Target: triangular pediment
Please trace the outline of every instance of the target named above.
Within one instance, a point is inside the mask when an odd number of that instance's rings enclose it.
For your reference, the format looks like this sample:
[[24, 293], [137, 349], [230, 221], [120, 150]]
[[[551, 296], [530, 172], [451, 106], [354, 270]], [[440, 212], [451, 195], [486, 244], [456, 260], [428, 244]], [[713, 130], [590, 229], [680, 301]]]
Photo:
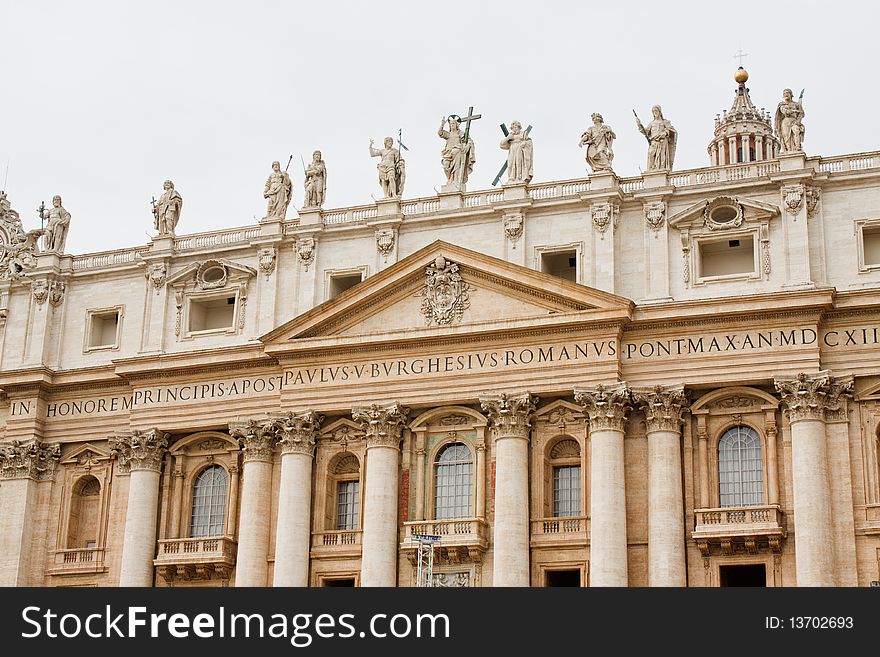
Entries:
[[65, 465], [96, 465], [100, 462], [110, 460], [110, 455], [108, 451], [91, 443], [87, 443], [77, 445], [61, 459], [61, 463]]
[[590, 316], [607, 321], [629, 316], [634, 305], [630, 300], [441, 241], [436, 241], [350, 289], [338, 297], [316, 307], [265, 335], [260, 339], [268, 346], [289, 344], [293, 341], [333, 337], [344, 340], [358, 336], [426, 331], [433, 333], [447, 331], [458, 334], [472, 330], [485, 330], [493, 324], [542, 319], [546, 321], [573, 314]]
[[[756, 222], [765, 221], [781, 213], [778, 207], [758, 200], [739, 196], [719, 196], [714, 198], [704, 199], [668, 217], [669, 225], [677, 229], [696, 228], [705, 226], [711, 230], [722, 230], [726, 228], [733, 228], [737, 221], [744, 222]], [[714, 208], [725, 208], [732, 208], [732, 212], [739, 213], [739, 217], [734, 216], [726, 221], [716, 220], [713, 225], [710, 216]]]

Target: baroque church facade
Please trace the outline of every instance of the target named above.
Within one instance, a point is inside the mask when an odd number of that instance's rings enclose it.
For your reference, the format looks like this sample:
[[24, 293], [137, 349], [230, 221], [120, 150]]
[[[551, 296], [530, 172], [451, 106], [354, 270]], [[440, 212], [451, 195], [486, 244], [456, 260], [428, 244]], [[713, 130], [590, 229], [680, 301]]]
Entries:
[[[466, 191], [469, 151], [452, 124], [440, 137], [460, 140], [444, 161], [449, 183], [433, 198], [402, 199], [403, 166], [392, 144], [374, 150], [387, 198], [359, 207], [323, 210], [323, 187], [306, 189], [314, 204], [287, 220], [282, 194], [289, 182], [277, 167], [266, 186], [270, 215], [253, 226], [193, 235], [174, 235], [181, 204], [170, 180], [156, 213], [158, 235], [145, 246], [81, 255], [39, 249], [4, 195], [0, 231], [0, 585], [12, 586], [866, 586], [880, 577], [880, 152], [815, 157], [801, 150], [790, 93], [773, 119], [755, 108], [740, 70], [733, 106], [716, 121], [707, 168], [674, 170], [674, 132], [658, 107], [644, 133], [651, 147], [647, 172], [623, 179], [611, 170], [610, 132], [598, 114], [583, 140], [591, 175], [552, 183], [531, 180], [531, 138], [517, 123], [501, 145], [509, 151], [509, 183], [487, 191]], [[58, 198], [55, 226], [70, 222]]]

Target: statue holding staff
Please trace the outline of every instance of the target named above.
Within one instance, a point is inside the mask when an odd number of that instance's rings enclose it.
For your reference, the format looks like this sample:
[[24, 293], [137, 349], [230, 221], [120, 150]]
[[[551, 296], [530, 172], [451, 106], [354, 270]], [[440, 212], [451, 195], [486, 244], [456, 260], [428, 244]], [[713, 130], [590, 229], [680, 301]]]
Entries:
[[658, 104], [652, 107], [653, 119], [644, 127], [633, 109], [636, 119], [637, 127], [647, 140], [649, 145], [647, 163], [647, 170], [651, 171], [672, 169], [674, 161], [677, 142], [677, 132], [670, 122], [663, 117], [662, 110]]

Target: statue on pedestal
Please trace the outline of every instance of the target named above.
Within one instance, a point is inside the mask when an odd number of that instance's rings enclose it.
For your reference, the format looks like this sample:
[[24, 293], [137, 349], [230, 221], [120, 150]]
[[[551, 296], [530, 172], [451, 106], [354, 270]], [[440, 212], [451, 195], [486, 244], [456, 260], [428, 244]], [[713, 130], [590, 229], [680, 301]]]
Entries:
[[43, 247], [46, 252], [57, 253], [63, 253], [69, 228], [71, 216], [69, 212], [62, 206], [62, 200], [59, 195], [55, 195], [52, 200], [52, 207], [43, 209], [40, 218], [47, 221], [43, 237]]
[[651, 171], [672, 169], [677, 145], [677, 132], [669, 121], [663, 117], [660, 105], [654, 105], [652, 109], [653, 118], [645, 128], [636, 114], [637, 129], [646, 137], [649, 145], [647, 163], [647, 170]]
[[405, 162], [401, 156], [399, 150], [393, 147], [394, 141], [392, 137], [385, 137], [384, 142], [384, 148], [378, 149], [374, 148], [374, 141], [370, 139], [370, 157], [382, 157], [377, 167], [379, 175], [379, 182], [385, 198], [397, 198], [402, 197], [405, 180]]
[[305, 170], [305, 192], [304, 207], [309, 208], [320, 208], [323, 204], [326, 190], [327, 176], [326, 166], [323, 160], [321, 151], [317, 150], [313, 154], [313, 160]]
[[533, 144], [528, 132], [524, 132], [520, 121], [512, 121], [509, 133], [505, 135], [500, 144], [500, 148], [508, 151], [507, 167], [508, 183], [527, 183], [531, 181], [533, 176]]
[[783, 100], [778, 104], [775, 116], [775, 131], [781, 143], [781, 152], [785, 153], [802, 151], [802, 144], [805, 132], [802, 120], [805, 115], [802, 105], [803, 90], [797, 102], [793, 100], [793, 93], [791, 89], [784, 89], [783, 94]]
[[583, 133], [579, 143], [580, 147], [587, 146], [586, 161], [593, 172], [604, 171], [611, 171], [614, 154], [612, 148], [612, 144], [616, 136], [610, 126], [604, 124], [602, 114], [594, 113], [590, 116], [594, 124]]
[[292, 197], [292, 185], [288, 172], [280, 170], [280, 161], [274, 161], [272, 164], [272, 172], [269, 176], [265, 185], [263, 196], [268, 202], [266, 219], [277, 218], [283, 220], [286, 218], [287, 209]]
[[[461, 119], [456, 115], [451, 115], [448, 119], [443, 116], [438, 132], [438, 137], [447, 140], [441, 154], [441, 163], [447, 178], [447, 184], [462, 184], [466, 183], [475, 163], [475, 145], [473, 139], [469, 137], [467, 142], [463, 144], [463, 137], [460, 127]], [[444, 130], [444, 124], [448, 124], [448, 130]]]
[[158, 231], [159, 235], [173, 235], [179, 220], [182, 209], [182, 198], [179, 192], [174, 188], [174, 183], [170, 180], [166, 180], [163, 184], [164, 193], [160, 197], [159, 201], [154, 203], [153, 209], [154, 219], [154, 228]]

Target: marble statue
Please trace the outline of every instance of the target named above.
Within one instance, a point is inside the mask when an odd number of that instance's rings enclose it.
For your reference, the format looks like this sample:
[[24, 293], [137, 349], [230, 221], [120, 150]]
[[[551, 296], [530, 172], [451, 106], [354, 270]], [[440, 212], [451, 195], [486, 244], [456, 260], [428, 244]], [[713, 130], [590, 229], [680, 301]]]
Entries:
[[612, 148], [612, 144], [616, 136], [610, 126], [604, 124], [602, 114], [595, 113], [590, 116], [594, 124], [582, 135], [579, 146], [587, 146], [586, 161], [593, 172], [604, 171], [611, 171], [614, 154]]
[[46, 252], [59, 253], [63, 253], [69, 228], [71, 215], [62, 205], [62, 200], [59, 195], [55, 195], [52, 200], [52, 207], [43, 210], [41, 218], [47, 221], [43, 237], [43, 247]]
[[637, 127], [647, 140], [649, 145], [647, 163], [647, 170], [651, 171], [672, 169], [677, 145], [677, 132], [670, 122], [663, 117], [662, 110], [658, 104], [652, 107], [653, 118], [647, 126], [643, 126], [637, 115], [636, 117]]
[[37, 265], [37, 239], [44, 234], [44, 229], [36, 229], [26, 232], [23, 228], [19, 213], [13, 209], [5, 191], [0, 191], [0, 280], [21, 280], [28, 269], [34, 269]]
[[802, 120], [805, 115], [802, 105], [802, 100], [794, 101], [792, 89], [784, 89], [783, 94], [783, 100], [778, 104], [775, 116], [775, 131], [781, 143], [781, 153], [801, 151], [805, 130]]
[[292, 198], [292, 184], [289, 176], [287, 172], [281, 170], [279, 161], [272, 162], [272, 172], [269, 176], [265, 184], [263, 196], [268, 201], [267, 214], [265, 218], [277, 218], [283, 220], [285, 219], [288, 206]]
[[379, 174], [379, 182], [385, 198], [402, 197], [405, 180], [405, 161], [400, 155], [399, 150], [393, 147], [394, 139], [387, 136], [384, 140], [384, 148], [378, 149], [374, 148], [374, 141], [370, 139], [370, 157], [382, 157], [377, 167]]
[[163, 184], [164, 193], [160, 197], [159, 201], [155, 203], [153, 208], [154, 218], [154, 228], [158, 231], [159, 235], [165, 235], [169, 234], [173, 235], [179, 220], [182, 208], [182, 198], [179, 192], [174, 188], [174, 183], [170, 180], [166, 180]]
[[520, 121], [513, 121], [509, 132], [502, 140], [500, 146], [503, 150], [508, 150], [507, 168], [508, 178], [508, 183], [529, 183], [533, 176], [533, 145], [528, 133], [524, 132]]
[[[463, 134], [460, 129], [460, 117], [453, 115], [448, 118], [443, 117], [438, 131], [438, 137], [447, 140], [441, 154], [441, 163], [447, 178], [447, 184], [462, 184], [466, 183], [475, 163], [475, 144], [469, 134], [467, 144], [462, 144]], [[448, 130], [444, 129], [444, 124], [448, 124]]]
[[304, 207], [311, 207], [318, 208], [323, 205], [326, 189], [327, 181], [327, 174], [325, 162], [323, 161], [321, 151], [317, 150], [313, 153], [312, 161], [305, 170], [305, 192]]

